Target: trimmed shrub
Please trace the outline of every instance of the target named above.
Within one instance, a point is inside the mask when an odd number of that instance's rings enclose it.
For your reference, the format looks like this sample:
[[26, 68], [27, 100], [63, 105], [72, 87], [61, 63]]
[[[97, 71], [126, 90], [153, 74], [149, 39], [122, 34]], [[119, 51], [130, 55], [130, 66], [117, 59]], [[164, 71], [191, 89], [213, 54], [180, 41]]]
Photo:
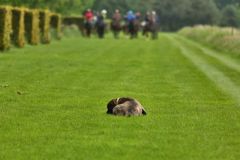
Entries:
[[11, 38], [12, 26], [11, 22], [12, 24], [12, 16], [11, 7], [7, 6], [0, 6], [0, 50], [6, 50], [10, 48], [11, 44]]
[[39, 24], [41, 35], [41, 42], [45, 44], [50, 43], [51, 38], [50, 37], [50, 29], [51, 13], [47, 10], [42, 10], [44, 11], [40, 11], [40, 24]]
[[12, 11], [12, 27], [13, 33], [11, 37], [12, 37], [12, 40], [15, 45], [21, 48], [24, 47], [25, 41], [25, 26], [24, 21], [25, 9], [23, 8], [13, 8]]
[[33, 45], [37, 45], [39, 43], [40, 37], [39, 19], [39, 11], [37, 10], [26, 10], [25, 15], [25, 21], [24, 19], [25, 25], [25, 31], [28, 42]]
[[83, 33], [84, 33], [84, 18], [82, 17], [64, 17], [63, 20], [63, 24], [66, 26], [70, 26], [74, 25], [78, 26], [79, 30]]
[[6, 50], [10, 48], [12, 43], [21, 48], [25, 46], [25, 39], [29, 43], [33, 45], [37, 45], [40, 41], [40, 39], [42, 43], [50, 43], [51, 36], [50, 32], [51, 26], [56, 32], [56, 37], [61, 40], [62, 30], [62, 19], [60, 14], [51, 13], [49, 10], [42, 10], [22, 8], [7, 6], [0, 6], [0, 50]]
[[63, 24], [66, 25], [83, 25], [84, 23], [84, 18], [82, 17], [76, 17], [72, 16], [74, 17], [64, 17], [63, 20]]
[[50, 22], [52, 29], [53, 27], [56, 31], [56, 35], [57, 39], [61, 39], [62, 35], [62, 28], [61, 30], [62, 24], [62, 19], [60, 14], [52, 14], [51, 17], [51, 24]]
[[75, 37], [78, 36], [76, 37], [81, 36], [84, 34], [80, 32], [79, 31], [79, 27], [78, 26], [73, 24], [74, 25], [64, 26], [63, 27], [63, 31], [64, 37]]

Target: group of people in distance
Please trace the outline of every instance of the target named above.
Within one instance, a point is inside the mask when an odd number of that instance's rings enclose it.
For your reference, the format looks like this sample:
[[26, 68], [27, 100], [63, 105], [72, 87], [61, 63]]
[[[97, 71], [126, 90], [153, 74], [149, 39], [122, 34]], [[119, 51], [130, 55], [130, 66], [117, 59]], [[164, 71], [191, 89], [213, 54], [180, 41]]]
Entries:
[[[150, 37], [150, 35], [152, 39], [157, 39], [158, 37], [159, 19], [155, 11], [147, 12], [144, 16], [139, 12], [134, 13], [134, 12], [130, 10], [124, 15], [121, 14], [120, 10], [116, 9], [114, 13], [111, 18], [110, 26], [112, 33], [113, 31], [114, 38], [118, 39], [121, 31], [130, 36], [131, 39], [139, 37], [138, 36], [138, 32], [142, 31], [143, 36]], [[84, 30], [85, 28], [84, 34], [85, 36], [90, 37], [91, 35], [93, 30], [95, 29], [97, 33], [99, 38], [104, 38], [106, 28], [109, 23], [108, 21], [107, 23], [107, 16], [108, 12], [105, 10], [100, 11], [102, 12], [97, 12], [96, 14], [90, 9], [88, 9], [84, 14]]]

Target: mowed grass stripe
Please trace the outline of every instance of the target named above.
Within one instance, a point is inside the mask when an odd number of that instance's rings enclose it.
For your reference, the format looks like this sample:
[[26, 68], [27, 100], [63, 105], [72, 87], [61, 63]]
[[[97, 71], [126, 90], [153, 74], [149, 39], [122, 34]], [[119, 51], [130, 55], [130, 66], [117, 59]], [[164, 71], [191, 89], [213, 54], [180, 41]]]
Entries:
[[230, 78], [226, 76], [220, 71], [216, 68], [209, 64], [200, 56], [195, 53], [191, 51], [191, 49], [185, 47], [183, 43], [178, 41], [176, 38], [171, 37], [172, 42], [178, 46], [181, 50], [181, 53], [188, 58], [204, 73], [205, 73], [208, 78], [214, 82], [215, 82], [216, 85], [229, 95], [234, 98], [238, 105], [238, 108], [240, 105], [240, 87], [233, 83]]
[[215, 51], [204, 46], [198, 43], [181, 36], [177, 35], [176, 35], [177, 37], [186, 43], [190, 44], [200, 49], [201, 51], [202, 49], [202, 53], [203, 53], [214, 58], [218, 60], [226, 66], [238, 72], [239, 74], [240, 72], [240, 64], [235, 60], [228, 56], [225, 56], [219, 53], [216, 52], [218, 51]]
[[[190, 50], [203, 58], [206, 62], [206, 63], [210, 64], [214, 67], [218, 69], [219, 71], [223, 72], [223, 74], [229, 78], [235, 85], [240, 86], [240, 80], [239, 82], [240, 77], [240, 73], [236, 70], [223, 63], [217, 59], [204, 53], [203, 53], [202, 49], [190, 43], [184, 41], [185, 46], [190, 49]], [[182, 39], [177, 37], [176, 38], [180, 41], [182, 41]], [[222, 54], [224, 53], [220, 53], [218, 54]]]

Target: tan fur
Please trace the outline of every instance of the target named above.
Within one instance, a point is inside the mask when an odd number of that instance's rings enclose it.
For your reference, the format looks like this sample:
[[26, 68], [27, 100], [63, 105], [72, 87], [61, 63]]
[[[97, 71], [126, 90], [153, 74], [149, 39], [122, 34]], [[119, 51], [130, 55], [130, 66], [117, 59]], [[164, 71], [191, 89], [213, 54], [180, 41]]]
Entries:
[[146, 115], [146, 112], [141, 104], [136, 100], [132, 98], [127, 98], [123, 97], [121, 98], [113, 99], [109, 102], [107, 108], [108, 106], [108, 114], [111, 114], [119, 116], [135, 116]]

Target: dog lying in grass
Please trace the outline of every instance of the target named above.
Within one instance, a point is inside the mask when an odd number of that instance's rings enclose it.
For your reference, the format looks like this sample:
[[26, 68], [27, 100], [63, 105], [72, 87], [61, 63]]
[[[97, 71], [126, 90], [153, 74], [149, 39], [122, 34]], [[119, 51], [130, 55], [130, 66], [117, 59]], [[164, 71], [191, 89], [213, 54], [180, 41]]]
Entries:
[[107, 114], [112, 114], [118, 116], [136, 116], [145, 115], [147, 114], [145, 110], [141, 104], [136, 99], [125, 97], [121, 97], [123, 98], [112, 99], [107, 105]]

